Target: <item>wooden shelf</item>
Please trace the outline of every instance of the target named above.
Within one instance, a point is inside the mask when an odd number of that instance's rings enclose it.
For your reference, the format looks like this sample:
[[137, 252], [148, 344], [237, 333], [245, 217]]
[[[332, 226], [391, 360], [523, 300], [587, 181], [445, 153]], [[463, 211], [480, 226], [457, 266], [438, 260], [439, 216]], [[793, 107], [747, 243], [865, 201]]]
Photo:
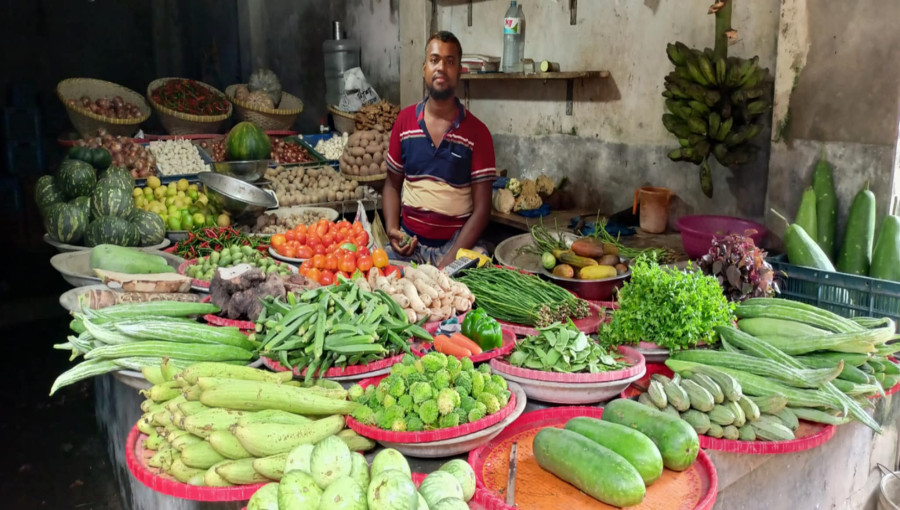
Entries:
[[565, 72], [511, 73], [493, 72], [495, 73], [464, 73], [460, 75], [459, 80], [566, 80], [592, 78], [608, 78], [610, 75], [609, 71], [603, 70], [597, 71], [577, 71]]

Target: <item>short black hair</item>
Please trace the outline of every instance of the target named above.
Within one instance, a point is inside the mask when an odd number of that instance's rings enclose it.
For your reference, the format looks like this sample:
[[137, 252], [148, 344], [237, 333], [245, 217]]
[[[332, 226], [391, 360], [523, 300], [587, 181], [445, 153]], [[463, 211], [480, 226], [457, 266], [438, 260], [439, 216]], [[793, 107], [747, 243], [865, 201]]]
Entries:
[[462, 49], [461, 44], [457, 37], [451, 32], [447, 31], [439, 31], [432, 34], [427, 41], [425, 51], [427, 60], [428, 54], [427, 56], [428, 47], [433, 40], [437, 40], [444, 43], [449, 43], [457, 45], [460, 61], [463, 53]]

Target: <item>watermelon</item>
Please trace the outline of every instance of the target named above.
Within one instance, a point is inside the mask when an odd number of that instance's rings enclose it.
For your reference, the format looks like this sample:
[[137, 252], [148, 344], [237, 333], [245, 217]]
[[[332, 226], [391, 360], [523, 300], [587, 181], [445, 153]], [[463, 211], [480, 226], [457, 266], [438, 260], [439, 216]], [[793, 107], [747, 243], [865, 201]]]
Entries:
[[92, 221], [88, 227], [85, 237], [86, 245], [91, 247], [100, 244], [111, 244], [130, 247], [139, 245], [140, 241], [140, 234], [136, 226], [129, 222], [127, 219], [115, 216], [101, 216]]
[[79, 160], [71, 159], [65, 159], [61, 163], [57, 180], [58, 185], [66, 196], [71, 199], [79, 196], [88, 195], [91, 193], [97, 181], [95, 169], [89, 164]]
[[109, 166], [106, 170], [100, 173], [99, 178], [101, 180], [121, 180], [127, 188], [132, 189], [134, 186], [134, 178], [130, 171], [123, 167], [115, 166]]
[[81, 196], [73, 199], [68, 202], [68, 204], [77, 206], [83, 208], [83, 209], [90, 220], [91, 208], [91, 203], [90, 196]]
[[74, 204], [63, 203], [53, 206], [46, 226], [50, 237], [60, 242], [71, 244], [76, 244], [80, 242], [87, 227], [90, 216], [88, 212], [81, 206]]
[[121, 186], [121, 183], [116, 181], [109, 181], [95, 187], [91, 197], [91, 210], [94, 218], [99, 218], [103, 216], [116, 216], [124, 219], [130, 215], [135, 207], [131, 189], [127, 189]]
[[271, 143], [268, 136], [261, 128], [250, 122], [244, 121], [234, 126], [225, 138], [226, 159], [230, 161], [241, 161], [269, 159], [271, 152]]
[[91, 160], [90, 163], [98, 170], [104, 170], [112, 165], [112, 157], [109, 151], [106, 148], [100, 147], [90, 149], [90, 156]]
[[136, 208], [129, 217], [129, 221], [137, 228], [140, 236], [140, 246], [148, 246], [160, 243], [165, 238], [166, 230], [165, 224], [162, 219], [158, 214], [140, 209]]
[[53, 204], [65, 201], [65, 195], [57, 184], [56, 177], [49, 175], [44, 175], [39, 178], [36, 184], [35, 191], [35, 200], [38, 207], [42, 214], [46, 214], [48, 207]]

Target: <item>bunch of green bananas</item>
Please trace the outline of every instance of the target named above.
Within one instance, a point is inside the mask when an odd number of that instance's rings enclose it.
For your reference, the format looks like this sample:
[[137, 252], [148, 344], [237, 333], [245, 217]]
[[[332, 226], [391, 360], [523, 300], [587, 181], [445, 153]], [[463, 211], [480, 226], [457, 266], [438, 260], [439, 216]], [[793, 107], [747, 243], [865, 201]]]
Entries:
[[699, 50], [690, 48], [681, 42], [667, 44], [667, 56], [676, 68], [665, 77], [666, 114], [661, 117], [666, 129], [677, 137], [680, 147], [667, 154], [673, 161], [687, 161], [700, 165], [701, 186], [706, 196], [712, 196], [712, 178], [708, 159], [711, 154], [724, 166], [731, 167], [746, 164], [754, 159], [757, 148], [749, 143], [763, 130], [759, 116], [770, 109], [770, 84], [768, 69], [758, 67], [758, 56], [748, 59], [716, 57], [712, 49]]

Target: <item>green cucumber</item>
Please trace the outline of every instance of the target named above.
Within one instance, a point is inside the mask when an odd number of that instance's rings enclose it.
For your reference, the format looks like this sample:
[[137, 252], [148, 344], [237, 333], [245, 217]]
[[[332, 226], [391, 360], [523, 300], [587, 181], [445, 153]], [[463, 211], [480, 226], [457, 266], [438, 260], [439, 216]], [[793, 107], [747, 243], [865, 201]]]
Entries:
[[639, 472], [645, 485], [649, 486], [661, 476], [663, 469], [663, 462], [659, 450], [650, 438], [638, 431], [623, 425], [587, 417], [576, 417], [566, 423], [565, 428], [582, 435], [618, 454], [631, 464]]
[[[639, 472], [626, 460], [616, 453], [586, 437], [573, 431], [552, 427], [548, 427], [539, 431], [533, 441], [533, 452], [539, 466], [573, 485], [601, 502], [620, 507], [636, 505], [642, 502], [646, 492], [646, 488]], [[652, 410], [634, 401], [636, 406]]]
[[610, 402], [605, 406], [602, 420], [620, 424], [636, 429], [650, 438], [657, 446], [663, 459], [664, 466], [675, 471], [683, 471], [692, 465], [696, 458], [699, 450], [699, 440], [696, 432], [691, 425], [677, 417], [668, 414], [627, 399], [617, 399]]
[[836, 267], [840, 272], [858, 275], [868, 275], [871, 262], [875, 230], [876, 201], [875, 196], [868, 188], [868, 182], [865, 187], [857, 193], [852, 203], [848, 218], [842, 246]]
[[795, 223], [806, 231], [814, 240], [818, 235], [816, 202], [817, 198], [813, 187], [808, 187], [802, 195], [801, 201], [795, 217]]
[[893, 215], [888, 215], [882, 221], [872, 255], [869, 277], [900, 282], [900, 217]]
[[816, 195], [817, 223], [818, 234], [815, 238], [818, 245], [829, 260], [834, 256], [837, 214], [837, 198], [834, 183], [832, 166], [826, 161], [823, 145], [819, 162], [815, 166], [813, 177], [813, 185]]
[[796, 265], [834, 272], [835, 270], [827, 254], [805, 230], [796, 224], [789, 224], [785, 218], [780, 214], [773, 210], [774, 214], [782, 219], [788, 224], [784, 236], [784, 240], [789, 262]]

